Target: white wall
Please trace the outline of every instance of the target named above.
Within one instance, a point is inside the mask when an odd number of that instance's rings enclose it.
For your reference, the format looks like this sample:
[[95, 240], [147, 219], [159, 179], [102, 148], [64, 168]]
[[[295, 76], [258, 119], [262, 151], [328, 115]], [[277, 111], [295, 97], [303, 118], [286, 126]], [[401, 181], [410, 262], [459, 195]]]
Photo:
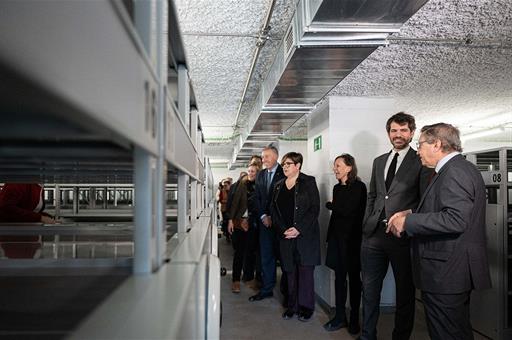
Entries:
[[291, 141], [283, 140], [279, 140], [278, 147], [277, 145], [279, 152], [279, 163], [281, 160], [282, 156], [289, 152], [297, 152], [302, 154], [304, 159], [304, 165], [308, 163], [307, 156], [307, 140], [302, 141], [302, 140]]
[[387, 134], [385, 125], [388, 118], [392, 115], [400, 111], [396, 106], [394, 99], [388, 98], [344, 97], [329, 97], [330, 115], [331, 143], [334, 147], [331, 150], [331, 159], [342, 153], [349, 153], [355, 158], [359, 173], [359, 177], [368, 185], [370, 180], [373, 161], [375, 157], [390, 150], [391, 146]]
[[[332, 187], [330, 183], [331, 170], [332, 166], [330, 160], [330, 142], [329, 133], [330, 129], [329, 122], [329, 105], [327, 100], [323, 105], [317, 108], [310, 114], [308, 128], [307, 155], [308, 162], [305, 163], [304, 172], [310, 175], [315, 176], [320, 195], [320, 213], [319, 218], [322, 264], [324, 263], [326, 248], [325, 243], [328, 224], [330, 213], [325, 207], [325, 202], [329, 200], [331, 195]], [[332, 271], [323, 265], [315, 268], [315, 293], [328, 304], [334, 306], [334, 275]], [[322, 137], [322, 148], [314, 152], [314, 139], [321, 135]]]
[[[312, 113], [308, 130], [308, 156], [307, 171], [316, 177], [321, 199], [321, 210], [319, 220], [321, 232], [322, 263], [324, 263], [326, 247], [325, 243], [330, 213], [324, 206], [326, 201], [332, 198], [332, 188], [336, 183], [332, 170], [332, 164], [335, 157], [343, 153], [348, 153], [355, 157], [361, 179], [368, 185], [370, 180], [372, 165], [374, 158], [391, 149], [385, 126], [387, 119], [392, 115], [400, 111], [396, 106], [394, 99], [388, 98], [341, 97], [329, 97], [326, 102]], [[322, 264], [315, 271], [315, 288], [316, 294], [331, 306], [335, 306], [334, 283], [334, 273]], [[384, 291], [383, 302], [394, 303], [394, 281], [389, 277], [384, 284], [383, 293]], [[313, 140], [322, 134], [323, 149], [313, 152]]]
[[237, 168], [233, 170], [228, 170], [227, 167], [213, 167], [211, 168], [214, 180], [215, 186], [215, 192], [216, 190], [219, 182], [223, 179], [227, 177], [231, 177], [235, 182], [238, 179], [240, 172], [248, 170], [245, 168]]

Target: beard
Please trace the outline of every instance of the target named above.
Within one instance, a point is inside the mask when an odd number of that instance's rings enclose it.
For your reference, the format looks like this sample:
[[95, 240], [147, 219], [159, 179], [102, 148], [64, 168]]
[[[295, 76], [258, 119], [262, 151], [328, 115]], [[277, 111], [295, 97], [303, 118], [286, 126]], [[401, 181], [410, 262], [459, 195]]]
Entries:
[[399, 150], [403, 149], [407, 147], [411, 141], [411, 139], [407, 140], [398, 136], [391, 141], [394, 148]]

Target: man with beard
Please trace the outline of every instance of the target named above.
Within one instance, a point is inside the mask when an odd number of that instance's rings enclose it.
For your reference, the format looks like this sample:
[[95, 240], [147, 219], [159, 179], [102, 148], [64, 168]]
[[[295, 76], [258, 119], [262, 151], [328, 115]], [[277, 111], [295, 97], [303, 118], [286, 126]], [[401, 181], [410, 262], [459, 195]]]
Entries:
[[413, 284], [410, 255], [410, 245], [408, 237], [396, 238], [386, 232], [387, 221], [394, 213], [409, 209], [413, 210], [417, 207], [423, 191], [427, 184], [431, 171], [423, 167], [420, 160], [415, 151], [409, 146], [415, 131], [415, 117], [400, 111], [388, 119], [386, 126], [387, 131], [393, 150], [374, 159], [365, 219], [363, 225], [363, 239], [361, 251], [361, 264], [363, 291], [363, 318], [362, 333], [360, 339], [373, 340], [377, 338], [376, 328], [378, 320], [381, 291], [384, 278], [390, 262], [392, 267], [396, 284], [396, 302], [395, 325], [391, 339], [409, 339], [413, 328], [415, 307], [415, 289]]

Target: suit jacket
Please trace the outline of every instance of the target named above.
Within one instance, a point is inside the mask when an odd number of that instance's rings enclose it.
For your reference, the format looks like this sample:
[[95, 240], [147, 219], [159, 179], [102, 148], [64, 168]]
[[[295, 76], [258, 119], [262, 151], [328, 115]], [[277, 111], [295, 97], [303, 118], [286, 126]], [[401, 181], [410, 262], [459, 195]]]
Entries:
[[[279, 208], [277, 199], [285, 183], [285, 178], [279, 180], [275, 187], [271, 201], [271, 214], [274, 227], [278, 234], [281, 258], [281, 263], [285, 272], [290, 272], [295, 270], [295, 264], [306, 265], [316, 265], [320, 264], [320, 236], [318, 218], [320, 207], [320, 200], [315, 178], [304, 174], [300, 173], [295, 185], [295, 206], [293, 220], [293, 225], [300, 233], [298, 237], [294, 239], [285, 239], [283, 234], [290, 226], [286, 224]], [[298, 253], [298, 258], [294, 255]]]
[[267, 189], [267, 170], [263, 170], [259, 172], [256, 179], [255, 192], [255, 200], [254, 200], [258, 214], [257, 219], [261, 222], [261, 216], [265, 214], [269, 216], [271, 215], [270, 209], [272, 194], [275, 186], [278, 181], [285, 178], [282, 167], [278, 164], [273, 177], [272, 182], [268, 190]]
[[421, 200], [416, 213], [407, 216], [405, 223], [405, 230], [412, 238], [412, 255], [414, 280], [417, 288], [431, 293], [444, 294], [453, 294], [465, 292], [474, 289], [485, 289], [491, 286], [487, 255], [485, 225], [486, 196], [484, 183], [481, 174], [474, 165], [464, 159], [461, 155], [457, 155], [448, 161], [432, 180]]
[[371, 180], [364, 223], [363, 224], [363, 234], [367, 237], [371, 236], [377, 227], [382, 210], [385, 209], [385, 215], [388, 220], [396, 212], [410, 209], [415, 210], [426, 187], [430, 176], [433, 171], [422, 166], [421, 161], [415, 150], [410, 148], [397, 171], [388, 191], [386, 190], [384, 174], [384, 170], [389, 153], [384, 154], [376, 158], [373, 163]]

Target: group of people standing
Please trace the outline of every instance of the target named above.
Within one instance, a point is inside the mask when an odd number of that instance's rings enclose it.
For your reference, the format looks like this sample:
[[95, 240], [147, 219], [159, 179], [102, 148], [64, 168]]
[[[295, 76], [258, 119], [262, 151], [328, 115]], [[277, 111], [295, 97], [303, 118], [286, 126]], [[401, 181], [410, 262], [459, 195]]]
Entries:
[[[409, 339], [413, 329], [415, 309], [415, 290], [420, 289], [430, 337], [434, 339], [473, 339], [469, 315], [469, 303], [471, 290], [490, 288], [485, 233], [485, 189], [482, 177], [474, 165], [464, 159], [458, 130], [450, 124], [440, 123], [423, 127], [415, 151], [410, 145], [416, 129], [414, 117], [401, 111], [388, 119], [385, 127], [393, 150], [376, 158], [373, 163], [369, 191], [357, 175], [357, 165], [353, 156], [344, 153], [334, 160], [333, 170], [338, 183], [333, 187], [332, 199], [324, 204], [331, 212], [327, 235], [326, 265], [335, 272], [336, 314], [323, 326], [328, 332], [347, 327], [351, 334], [361, 333], [359, 339], [376, 340], [382, 284], [390, 262], [396, 282], [396, 308], [392, 339]], [[272, 296], [276, 280], [276, 259], [280, 262], [282, 270], [281, 291], [285, 297], [283, 319], [290, 319], [297, 315], [299, 320], [307, 321], [312, 317], [315, 303], [313, 268], [321, 263], [319, 225], [320, 197], [315, 178], [302, 173], [303, 159], [301, 153], [291, 152], [284, 155], [278, 164], [278, 150], [268, 145], [262, 152], [263, 170], [251, 164], [246, 175], [233, 186], [228, 203], [229, 231], [232, 235], [235, 254], [233, 265], [233, 292], [240, 292], [240, 271], [249, 268], [248, 279], [261, 276], [261, 285], [258, 293], [250, 297], [249, 301], [258, 301]], [[350, 313], [346, 314], [347, 276], [349, 281]], [[361, 326], [359, 318], [361, 295], [363, 309]]]

